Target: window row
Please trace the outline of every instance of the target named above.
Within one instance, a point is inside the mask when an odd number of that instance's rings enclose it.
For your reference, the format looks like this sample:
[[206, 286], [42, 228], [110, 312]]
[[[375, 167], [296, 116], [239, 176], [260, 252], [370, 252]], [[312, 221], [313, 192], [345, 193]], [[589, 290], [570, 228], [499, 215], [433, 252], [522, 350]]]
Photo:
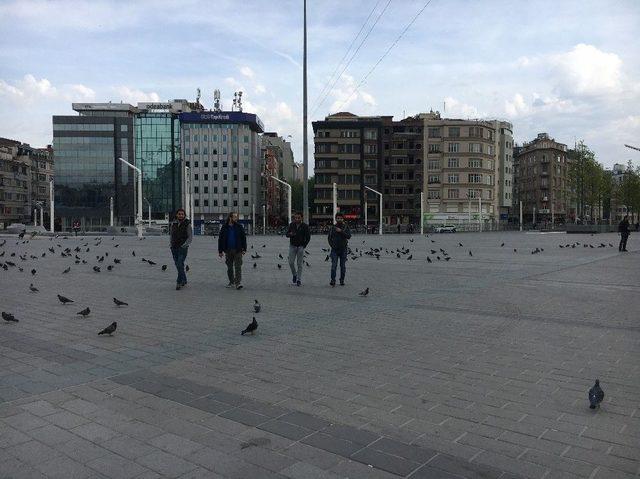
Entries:
[[[210, 203], [208, 199], [204, 199], [203, 202], [203, 207], [209, 207]], [[194, 207], [200, 207], [200, 203], [199, 199], [194, 199]], [[222, 206], [225, 207], [229, 206], [228, 202], [229, 201], [225, 199], [223, 200], [222, 201]], [[219, 206], [218, 201], [217, 199], [212, 201], [212, 206], [217, 207]], [[243, 206], [247, 207], [249, 206], [249, 202], [248, 200], [244, 200], [243, 202]], [[236, 207], [238, 206], [238, 200], [233, 200], [233, 206]]]
[[[76, 124], [54, 123], [53, 126], [53, 131], [114, 131], [114, 126], [112, 123], [106, 124]], [[121, 125], [121, 131], [127, 131], [127, 125]]]

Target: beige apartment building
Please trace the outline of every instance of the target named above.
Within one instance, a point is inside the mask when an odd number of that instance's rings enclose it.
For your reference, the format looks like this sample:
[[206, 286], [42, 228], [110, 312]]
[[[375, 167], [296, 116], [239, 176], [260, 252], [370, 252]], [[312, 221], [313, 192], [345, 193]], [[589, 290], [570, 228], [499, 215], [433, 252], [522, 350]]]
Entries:
[[457, 225], [468, 223], [477, 224], [481, 219], [484, 224], [507, 220], [513, 204], [512, 192], [513, 176], [513, 147], [512, 124], [498, 120], [471, 120], [442, 118], [438, 111], [419, 115], [424, 122], [423, 137], [426, 158], [423, 164], [423, 189], [425, 193], [425, 219], [427, 224], [435, 225], [444, 223]]
[[567, 146], [550, 137], [547, 133], [540, 133], [533, 141], [526, 143], [516, 149], [515, 167], [516, 171], [516, 185], [514, 192], [519, 210], [519, 201], [523, 202], [523, 221], [539, 224], [562, 223], [575, 219], [575, 209], [573, 205], [571, 188], [568, 175], [570, 163]]

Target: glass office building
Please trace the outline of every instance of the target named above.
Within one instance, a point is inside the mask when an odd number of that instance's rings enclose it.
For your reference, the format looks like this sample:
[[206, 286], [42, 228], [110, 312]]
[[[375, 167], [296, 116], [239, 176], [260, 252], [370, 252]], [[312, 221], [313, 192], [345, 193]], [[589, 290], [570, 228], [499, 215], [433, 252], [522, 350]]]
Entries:
[[181, 206], [180, 127], [178, 115], [170, 112], [139, 111], [135, 119], [135, 153], [136, 165], [141, 166], [143, 173], [144, 216], [147, 217], [148, 206], [150, 202], [152, 219], [164, 219], [166, 215], [172, 216], [173, 212]]
[[56, 159], [55, 166], [55, 215], [60, 221], [60, 227], [64, 230], [69, 229], [75, 220], [79, 220], [83, 229], [93, 230], [106, 228], [110, 223], [110, 202], [113, 197], [115, 223], [119, 225], [128, 225], [134, 223], [134, 172], [117, 160], [118, 156], [131, 163], [134, 159], [133, 124], [135, 108], [127, 104], [95, 103], [85, 104], [73, 103], [73, 109], [78, 112], [79, 116], [53, 116], [53, 143]]

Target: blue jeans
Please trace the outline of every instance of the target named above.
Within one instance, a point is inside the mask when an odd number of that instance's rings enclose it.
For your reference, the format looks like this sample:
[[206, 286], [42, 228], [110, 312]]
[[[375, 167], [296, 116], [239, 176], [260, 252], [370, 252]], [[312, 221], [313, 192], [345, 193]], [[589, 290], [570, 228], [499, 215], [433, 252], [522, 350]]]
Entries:
[[332, 249], [330, 254], [331, 262], [331, 280], [335, 282], [336, 276], [336, 272], [338, 261], [340, 261], [340, 281], [343, 282], [345, 278], [346, 270], [347, 253], [346, 249], [341, 251], [339, 251]]
[[188, 248], [178, 247], [172, 247], [171, 250], [172, 254], [178, 273], [177, 280], [177, 284], [183, 285], [187, 283], [187, 280], [184, 265], [188, 252]]

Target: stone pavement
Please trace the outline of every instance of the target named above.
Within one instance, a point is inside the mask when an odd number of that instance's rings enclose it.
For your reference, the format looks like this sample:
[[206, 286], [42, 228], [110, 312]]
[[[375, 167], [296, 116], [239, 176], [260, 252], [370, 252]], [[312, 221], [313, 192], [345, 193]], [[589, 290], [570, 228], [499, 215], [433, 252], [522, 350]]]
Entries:
[[[248, 237], [261, 259], [244, 258], [244, 291], [226, 289], [225, 263], [216, 257], [216, 239], [196, 237], [189, 253], [189, 286], [175, 292], [175, 272], [164, 238], [103, 237], [100, 245], [95, 237], [39, 238], [18, 245], [16, 236], [0, 237], [1, 261], [17, 264], [0, 270], [0, 310], [13, 313], [21, 322], [0, 324], [0, 478], [338, 478], [626, 478], [640, 476], [640, 258], [637, 238], [630, 236], [630, 253], [617, 253], [617, 234], [576, 235], [509, 232], [416, 236], [356, 236], [350, 243], [355, 250], [383, 247], [380, 259], [366, 255], [348, 261], [347, 286], [330, 288], [325, 237], [313, 236], [302, 288], [292, 286], [286, 258], [287, 241], [279, 237]], [[606, 395], [600, 410], [588, 409], [587, 390], [599, 377]], [[254, 298], [263, 304], [256, 336], [238, 334], [251, 320]], [[59, 254], [65, 248], [82, 247], [78, 255], [87, 265]], [[95, 334], [114, 320], [119, 330], [111, 337]], [[55, 294], [71, 297], [76, 303], [62, 306]], [[86, 306], [92, 309], [87, 319], [75, 314]], [[394, 251], [403, 246], [411, 249], [412, 258]], [[113, 297], [129, 302], [129, 306], [116, 308]], [[357, 294], [367, 286], [372, 292], [365, 299]], [[114, 257], [123, 260], [109, 272]], [[577, 241], [577, 248], [558, 248]], [[440, 247], [452, 258], [445, 262]], [[41, 291], [29, 292], [31, 282]]]

